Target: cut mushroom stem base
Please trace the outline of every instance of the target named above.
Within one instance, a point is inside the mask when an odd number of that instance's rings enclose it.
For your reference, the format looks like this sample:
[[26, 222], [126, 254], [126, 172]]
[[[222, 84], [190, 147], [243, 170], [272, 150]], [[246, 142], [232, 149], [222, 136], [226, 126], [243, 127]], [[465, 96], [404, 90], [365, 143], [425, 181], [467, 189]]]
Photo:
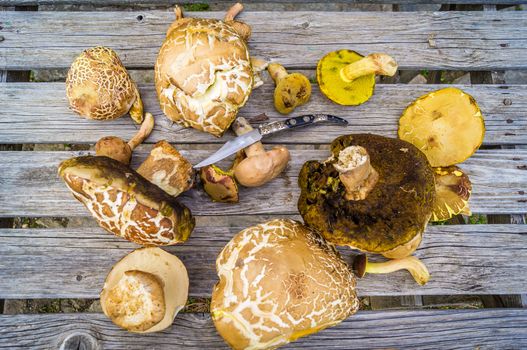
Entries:
[[348, 65], [341, 69], [340, 74], [343, 81], [350, 82], [360, 77], [371, 74], [392, 76], [396, 73], [398, 66], [395, 60], [389, 55], [382, 53], [374, 53]]
[[338, 162], [334, 164], [335, 169], [339, 172], [339, 177], [346, 189], [346, 193], [345, 198], [348, 200], [362, 200], [366, 198], [369, 193], [375, 186], [379, 178], [377, 171], [371, 166], [370, 158], [365, 148], [358, 146], [350, 146], [340, 151], [338, 158]]
[[404, 269], [408, 270], [414, 279], [419, 285], [423, 285], [427, 283], [430, 277], [428, 270], [424, 264], [416, 256], [409, 256], [405, 258], [389, 260], [385, 262], [369, 262], [367, 256], [363, 254], [355, 258], [353, 264], [353, 268], [358, 277], [361, 278], [367, 273], [380, 274], [390, 273]]

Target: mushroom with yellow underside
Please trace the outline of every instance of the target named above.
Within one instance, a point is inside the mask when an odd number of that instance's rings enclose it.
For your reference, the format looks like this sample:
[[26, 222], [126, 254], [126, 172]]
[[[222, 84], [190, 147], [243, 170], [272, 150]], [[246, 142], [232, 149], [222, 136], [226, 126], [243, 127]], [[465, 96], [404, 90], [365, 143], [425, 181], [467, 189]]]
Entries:
[[467, 174], [462, 171], [463, 170], [456, 166], [442, 167], [434, 168], [436, 187], [436, 198], [433, 209], [431, 221], [435, 222], [447, 220], [458, 214], [471, 215], [468, 203], [472, 189], [471, 183]]
[[309, 99], [311, 95], [311, 85], [307, 77], [300, 73], [293, 73], [289, 74], [283, 66], [277, 63], [270, 63], [267, 68], [270, 75], [273, 79], [276, 85], [274, 92], [274, 104], [277, 111], [283, 114], [289, 114], [297, 107], [306, 103]]

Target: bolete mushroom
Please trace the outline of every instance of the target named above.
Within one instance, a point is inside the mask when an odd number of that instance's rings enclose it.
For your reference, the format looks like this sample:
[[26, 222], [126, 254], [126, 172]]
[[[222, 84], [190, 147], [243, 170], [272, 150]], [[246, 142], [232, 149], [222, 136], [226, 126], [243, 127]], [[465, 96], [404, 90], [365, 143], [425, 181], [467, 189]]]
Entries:
[[274, 349], [282, 345], [339, 323], [358, 310], [359, 304], [355, 289], [355, 278], [350, 269], [333, 246], [325, 241], [319, 234], [292, 220], [278, 219], [248, 228], [236, 234], [223, 249], [216, 260], [216, 267], [219, 279], [212, 292], [211, 309], [212, 318], [218, 332], [233, 349]]
[[375, 53], [364, 57], [356, 52], [349, 50], [338, 50], [327, 54], [318, 62], [317, 69], [317, 79], [320, 89], [325, 96], [337, 103], [343, 105], [358, 105], [367, 101], [373, 95], [375, 84], [375, 75], [394, 76], [398, 67], [396, 61], [389, 55], [382, 53]]
[[[282, 146], [277, 146], [267, 152], [261, 142], [256, 142], [243, 150], [245, 158], [237, 163], [233, 169], [236, 180], [242, 185], [248, 187], [258, 187], [270, 181], [279, 175], [286, 167], [290, 158], [289, 150]], [[248, 123], [246, 119], [239, 116], [233, 124], [233, 131], [239, 136], [253, 130], [252, 126]]]
[[285, 114], [289, 114], [297, 107], [306, 103], [309, 99], [311, 95], [311, 85], [307, 77], [300, 73], [293, 73], [289, 74], [283, 66], [277, 63], [270, 63], [267, 68], [269, 73], [276, 85], [274, 92], [274, 106], [279, 113]]
[[367, 257], [365, 254], [361, 254], [356, 256], [353, 262], [353, 271], [357, 277], [362, 278], [366, 273], [377, 274], [381, 274], [390, 273], [404, 269], [408, 271], [419, 285], [423, 285], [427, 283], [430, 277], [428, 270], [424, 264], [419, 259], [414, 256], [409, 256], [399, 259], [394, 259], [384, 262], [369, 262]]
[[210, 165], [200, 169], [200, 177], [204, 190], [214, 202], [236, 203], [239, 201], [238, 188], [232, 169], [228, 171], [225, 171], [214, 165]]
[[253, 88], [254, 74], [246, 42], [250, 35], [250, 26], [233, 19], [244, 8], [238, 2], [227, 13], [224, 21], [212, 19], [184, 18], [180, 7], [175, 8], [176, 20], [169, 28], [155, 65], [155, 83], [162, 110], [169, 119], [187, 127], [192, 127], [221, 137], [234, 120], [239, 110], [246, 102]]
[[187, 271], [182, 262], [175, 256], [155, 247], [136, 249], [116, 263], [106, 278], [100, 297], [102, 310], [115, 324], [131, 332], [142, 333], [158, 332], [170, 327], [177, 314], [185, 305], [187, 300], [189, 283]]
[[189, 209], [159, 188], [148, 181], [124, 164], [111, 158], [100, 156], [83, 156], [68, 159], [62, 162], [59, 167], [59, 174], [76, 199], [83, 203], [101, 227], [109, 232], [138, 244], [149, 246], [171, 245], [186, 241], [194, 228], [195, 222]]
[[399, 121], [398, 134], [400, 138], [413, 144], [425, 153], [432, 167], [447, 167], [462, 162], [471, 156], [483, 142], [485, 131], [484, 119], [474, 98], [460, 89], [450, 87], [429, 93], [417, 99], [405, 109]]
[[133, 150], [147, 138], [151, 133], [154, 127], [154, 119], [153, 115], [149, 113], [145, 113], [145, 118], [140, 128], [130, 141], [126, 142], [118, 136], [107, 136], [99, 139], [95, 146], [96, 156], [105, 156], [129, 165]]
[[471, 215], [468, 203], [472, 189], [472, 186], [468, 176], [461, 169], [456, 166], [443, 168], [442, 167], [434, 168], [435, 178], [436, 199], [434, 204], [431, 221], [444, 221], [449, 219], [458, 214]]
[[368, 134], [342, 136], [334, 140], [331, 145], [332, 156], [324, 162], [309, 161], [304, 164], [299, 174], [299, 184], [301, 192], [297, 207], [307, 225], [321, 233], [329, 242], [340, 245], [346, 245], [362, 251], [381, 254], [389, 258], [402, 258], [411, 254], [419, 245], [425, 228], [431, 216], [435, 198], [434, 175], [425, 155], [409, 143], [401, 140]]
[[116, 52], [109, 48], [99, 46], [86, 50], [77, 57], [72, 64], [66, 79], [66, 93], [71, 107], [75, 112], [88, 119], [107, 120], [119, 118], [129, 112], [132, 119], [137, 123], [141, 123], [143, 119], [143, 104], [137, 86], [130, 77], [126, 69], [123, 65]]
[[194, 171], [191, 163], [166, 141], [162, 140], [155, 144], [146, 160], [141, 164], [137, 170], [139, 174], [168, 193], [173, 196], [177, 196], [191, 188], [194, 182]]

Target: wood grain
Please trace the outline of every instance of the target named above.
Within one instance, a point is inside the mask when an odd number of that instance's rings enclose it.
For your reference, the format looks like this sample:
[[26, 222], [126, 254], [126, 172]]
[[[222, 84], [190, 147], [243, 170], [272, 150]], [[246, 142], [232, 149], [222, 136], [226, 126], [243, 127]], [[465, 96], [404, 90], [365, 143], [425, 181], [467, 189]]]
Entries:
[[[527, 19], [524, 13], [515, 11], [479, 12], [295, 12], [284, 11], [278, 16], [273, 12], [260, 12], [246, 11], [239, 18], [252, 26], [253, 34], [249, 43], [252, 55], [275, 60], [290, 67], [315, 67], [318, 60], [325, 54], [336, 49], [347, 48], [365, 53], [382, 51], [394, 56], [402, 69], [496, 70], [501, 69], [527, 69]], [[69, 67], [72, 61], [83, 49], [98, 45], [109, 46], [115, 49], [127, 67], [153, 67], [159, 49], [169, 25], [174, 19], [173, 11], [132, 11], [128, 12], [47, 12], [28, 13], [6, 12], [2, 14], [0, 35], [5, 39], [0, 44], [0, 69], [28, 69]], [[223, 18], [223, 12], [190, 13], [194, 17]]]

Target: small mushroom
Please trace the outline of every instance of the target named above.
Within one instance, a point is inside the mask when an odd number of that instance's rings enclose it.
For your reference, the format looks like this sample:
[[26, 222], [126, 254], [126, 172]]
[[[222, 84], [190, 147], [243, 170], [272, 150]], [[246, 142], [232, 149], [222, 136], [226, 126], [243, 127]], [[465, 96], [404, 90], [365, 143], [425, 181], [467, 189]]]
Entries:
[[[286, 167], [290, 158], [289, 150], [282, 146], [276, 146], [270, 151], [266, 151], [261, 142], [257, 142], [244, 149], [245, 158], [235, 165], [233, 169], [237, 181], [242, 185], [248, 187], [255, 187], [260, 186], [270, 181], [279, 175]], [[233, 124], [233, 130], [239, 136], [253, 130], [252, 126], [248, 123], [246, 119], [239, 116]]]
[[305, 104], [309, 99], [311, 95], [311, 85], [307, 77], [300, 73], [295, 73], [289, 74], [283, 66], [277, 63], [271, 63], [268, 67], [268, 72], [273, 79], [276, 85], [274, 93], [274, 104], [277, 111], [283, 114], [289, 114], [298, 106]]
[[382, 53], [375, 53], [364, 57], [354, 51], [348, 50], [337, 50], [339, 51], [330, 52], [319, 61], [317, 67], [317, 78], [320, 89], [327, 97], [338, 104], [347, 105], [358, 105], [365, 102], [372, 96], [375, 85], [375, 75], [382, 75], [393, 76], [396, 72], [398, 67], [396, 61], [389, 55]]
[[435, 180], [436, 198], [432, 214], [431, 221], [435, 222], [447, 220], [458, 214], [471, 215], [468, 203], [472, 190], [472, 186], [468, 176], [461, 169], [456, 166], [443, 168], [443, 167], [434, 168]]
[[428, 270], [424, 264], [415, 256], [408, 256], [404, 258], [391, 260], [384, 262], [369, 262], [367, 257], [365, 254], [361, 254], [356, 256], [353, 262], [353, 269], [357, 277], [362, 278], [366, 273], [377, 274], [385, 274], [405, 269], [409, 271], [412, 276], [419, 285], [423, 285], [427, 283], [430, 277]]
[[200, 177], [205, 191], [213, 201], [218, 202], [237, 203], [239, 200], [238, 191], [238, 187], [232, 170], [228, 171], [225, 171], [214, 165], [210, 165], [200, 169]]
[[187, 300], [189, 283], [187, 271], [182, 262], [175, 256], [166, 252], [160, 248], [150, 247], [135, 250], [116, 263], [106, 278], [100, 297], [103, 312], [117, 325], [131, 332], [142, 333], [158, 332], [170, 327], [177, 314], [184, 306]]
[[145, 118], [139, 130], [128, 143], [116, 136], [109, 136], [101, 138], [95, 145], [96, 156], [105, 156], [121, 162], [125, 164], [129, 164], [132, 155], [132, 151], [148, 137], [152, 131], [154, 126], [154, 119], [153, 115], [149, 113], [145, 113]]

